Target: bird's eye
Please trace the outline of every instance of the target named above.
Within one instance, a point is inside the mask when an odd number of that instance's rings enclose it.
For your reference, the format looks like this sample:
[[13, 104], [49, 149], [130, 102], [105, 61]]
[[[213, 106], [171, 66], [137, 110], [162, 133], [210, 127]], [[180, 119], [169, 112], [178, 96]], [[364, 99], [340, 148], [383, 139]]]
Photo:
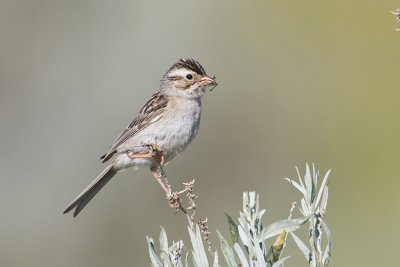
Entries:
[[192, 80], [193, 77], [192, 74], [187, 74], [186, 77], [188, 80]]

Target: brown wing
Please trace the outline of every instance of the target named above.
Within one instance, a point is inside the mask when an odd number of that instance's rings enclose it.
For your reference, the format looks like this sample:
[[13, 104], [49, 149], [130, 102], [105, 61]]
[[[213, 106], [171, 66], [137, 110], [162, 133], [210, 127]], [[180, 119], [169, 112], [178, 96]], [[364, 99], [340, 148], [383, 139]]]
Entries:
[[164, 110], [167, 105], [168, 101], [166, 97], [158, 92], [152, 96], [148, 102], [143, 107], [135, 118], [122, 132], [116, 139], [109, 149], [107, 153], [101, 156], [102, 162], [106, 162], [108, 160], [116, 153], [116, 149], [122, 144], [129, 139], [135, 136], [139, 132], [145, 128], [152, 123], [161, 118]]

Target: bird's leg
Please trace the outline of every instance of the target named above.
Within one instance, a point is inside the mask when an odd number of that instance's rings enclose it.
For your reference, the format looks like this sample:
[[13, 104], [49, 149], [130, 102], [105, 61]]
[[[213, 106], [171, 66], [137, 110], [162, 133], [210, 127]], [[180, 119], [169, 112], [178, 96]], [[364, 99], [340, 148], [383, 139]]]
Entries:
[[[132, 152], [128, 153], [128, 157], [132, 159], [137, 158], [151, 158], [155, 160], [158, 165], [158, 167], [150, 167], [151, 172], [153, 176], [154, 176], [161, 186], [166, 194], [168, 201], [169, 205], [174, 208], [178, 211], [180, 210], [186, 214], [187, 214], [186, 210], [182, 207], [182, 201], [179, 196], [177, 192], [172, 192], [170, 186], [167, 181], [165, 172], [164, 172], [163, 168], [165, 161], [165, 154], [158, 145], [150, 144], [152, 145], [143, 145], [150, 148], [151, 148], [151, 152], [147, 153], [141, 153], [135, 154]], [[159, 167], [160, 169], [161, 173], [159, 175], [157, 171]], [[164, 181], [160, 178], [163, 177]]]
[[177, 192], [173, 192], [172, 193], [171, 188], [167, 182], [164, 183], [161, 178], [161, 177], [157, 172], [158, 167], [151, 167], [150, 169], [152, 174], [157, 180], [165, 192], [167, 197], [169, 206], [176, 209], [178, 211], [180, 210], [187, 214], [186, 210], [184, 209], [182, 205], [182, 201], [179, 196]]
[[147, 153], [136, 153], [136, 154], [130, 151], [131, 152], [127, 152], [129, 153], [127, 154], [129, 158], [133, 159], [138, 158], [152, 158], [154, 157], [154, 153], [153, 152]]
[[128, 151], [128, 157], [132, 159], [139, 158], [151, 158], [155, 160], [159, 166], [162, 172], [162, 175], [165, 176], [165, 171], [164, 173], [163, 167], [165, 162], [164, 153], [160, 148], [160, 146], [152, 144], [150, 145], [142, 145], [145, 147], [149, 147], [151, 150], [151, 152], [145, 153], [133, 153], [132, 151]]
[[168, 182], [164, 171], [163, 168], [165, 161], [165, 155], [164, 153], [158, 145], [150, 145], [151, 149], [154, 154], [153, 159], [157, 162], [161, 172], [161, 176], [164, 178], [164, 182], [162, 181], [160, 176], [157, 173], [157, 167], [151, 168], [151, 171], [153, 175], [157, 180], [165, 191], [168, 201], [169, 206], [176, 209], [178, 211], [180, 210], [187, 214], [186, 210], [184, 209], [182, 205], [182, 201], [177, 192], [173, 192], [171, 191], [171, 187]]
[[[151, 148], [152, 148], [152, 152], [155, 154], [154, 157], [153, 157], [158, 164], [161, 172], [161, 174], [164, 178], [166, 181], [166, 175], [163, 168], [165, 161], [165, 157], [164, 153], [158, 145], [152, 145]], [[168, 183], [167, 180], [166, 182]]]
[[[168, 192], [166, 192], [168, 198], [170, 198], [171, 194], [171, 186], [170, 186], [166, 177], [166, 173], [165, 173], [163, 168], [165, 161], [165, 155], [163, 151], [161, 150], [160, 146], [152, 144], [153, 145], [148, 145], [151, 149], [153, 153], [153, 158], [157, 163], [160, 170], [160, 177], [157, 175], [160, 179], [162, 176], [164, 180], [163, 184], [167, 186], [168, 188]], [[158, 180], [159, 182], [161, 181], [159, 180]]]
[[[163, 168], [165, 161], [164, 153], [161, 149], [159, 145], [153, 144], [145, 144], [144, 147], [148, 147], [151, 151], [147, 153], [136, 153], [130, 152], [128, 153], [128, 157], [132, 159], [137, 158], [150, 158], [157, 162], [158, 167], [152, 167], [150, 169], [152, 174], [157, 180], [160, 184], [166, 193], [168, 197], [171, 193], [170, 187], [167, 180], [166, 179], [166, 175]], [[158, 175], [157, 170], [159, 167], [162, 175]], [[165, 182], [161, 181], [161, 177], [164, 177]]]
[[[164, 178], [166, 181], [166, 175], [163, 168], [165, 161], [165, 155], [160, 146], [155, 144], [152, 144], [148, 145], [143, 145], [150, 148], [153, 156], [151, 157], [157, 162], [159, 169], [160, 167], [161, 174]], [[167, 180], [166, 183], [168, 184]]]

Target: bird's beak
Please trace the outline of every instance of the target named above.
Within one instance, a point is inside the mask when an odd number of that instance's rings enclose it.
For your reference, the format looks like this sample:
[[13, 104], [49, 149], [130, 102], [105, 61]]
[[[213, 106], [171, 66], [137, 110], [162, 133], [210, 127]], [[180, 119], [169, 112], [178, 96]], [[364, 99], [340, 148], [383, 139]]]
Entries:
[[217, 86], [217, 82], [215, 81], [215, 77], [211, 78], [207, 76], [205, 76], [198, 81], [198, 82], [201, 86], [206, 87], [211, 86], [215, 86], [213, 87]]

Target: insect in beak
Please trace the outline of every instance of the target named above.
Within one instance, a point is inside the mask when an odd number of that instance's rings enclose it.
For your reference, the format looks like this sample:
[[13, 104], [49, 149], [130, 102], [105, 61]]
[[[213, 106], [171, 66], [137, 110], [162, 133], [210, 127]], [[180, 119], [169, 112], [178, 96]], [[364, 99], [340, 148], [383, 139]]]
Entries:
[[213, 80], [215, 84], [210, 90], [210, 92], [218, 85], [216, 81], [215, 80], [216, 76], [214, 75], [212, 79]]
[[215, 80], [215, 76], [211, 78], [207, 76], [205, 76], [199, 80], [198, 83], [202, 86], [204, 87], [213, 86], [210, 90], [211, 91], [217, 86], [217, 82]]

